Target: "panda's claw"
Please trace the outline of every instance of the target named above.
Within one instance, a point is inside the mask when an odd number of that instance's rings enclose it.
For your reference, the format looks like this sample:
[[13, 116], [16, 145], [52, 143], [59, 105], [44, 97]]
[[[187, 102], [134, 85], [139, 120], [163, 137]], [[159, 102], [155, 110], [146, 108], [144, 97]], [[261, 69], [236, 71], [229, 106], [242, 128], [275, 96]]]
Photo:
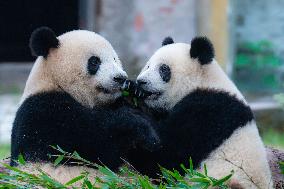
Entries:
[[124, 90], [126, 89], [126, 83], [129, 81], [126, 80], [123, 84], [122, 88], [121, 86], [122, 90]]
[[122, 90], [130, 90], [131, 86], [131, 81], [130, 80], [126, 80], [123, 84], [122, 88], [121, 86]]

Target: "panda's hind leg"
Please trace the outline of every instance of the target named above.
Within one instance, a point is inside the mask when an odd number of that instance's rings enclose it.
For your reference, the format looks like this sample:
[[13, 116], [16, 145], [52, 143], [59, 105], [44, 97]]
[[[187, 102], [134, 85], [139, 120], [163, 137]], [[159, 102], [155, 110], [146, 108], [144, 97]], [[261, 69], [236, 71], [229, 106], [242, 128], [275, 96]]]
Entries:
[[238, 129], [225, 142], [209, 155], [209, 157], [202, 162], [201, 165], [206, 164], [208, 170], [208, 174], [213, 177], [219, 179], [231, 173], [232, 169], [234, 171], [233, 175], [231, 179], [231, 185], [236, 187], [238, 184], [244, 188], [257, 189], [268, 189], [273, 188], [273, 183], [266, 155], [265, 149], [260, 137], [256, 126], [254, 120], [245, 126]]

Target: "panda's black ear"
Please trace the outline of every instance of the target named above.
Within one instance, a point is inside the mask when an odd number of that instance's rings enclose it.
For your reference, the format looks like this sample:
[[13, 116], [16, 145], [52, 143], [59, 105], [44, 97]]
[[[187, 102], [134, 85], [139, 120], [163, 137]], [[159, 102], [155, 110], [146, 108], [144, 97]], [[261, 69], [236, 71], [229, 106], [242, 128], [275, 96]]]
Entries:
[[57, 39], [55, 34], [50, 28], [46, 27], [40, 27], [33, 31], [33, 32], [31, 35], [29, 45], [31, 49], [32, 55], [37, 56], [42, 56], [45, 58], [47, 57], [50, 49], [53, 48], [58, 48], [59, 46], [59, 40]]
[[170, 44], [173, 44], [174, 42], [172, 38], [171, 37], [167, 37], [163, 40], [162, 45], [163, 46]]
[[198, 58], [199, 61], [202, 65], [211, 63], [215, 55], [213, 54], [215, 54], [213, 45], [209, 39], [205, 37], [196, 37], [191, 41], [191, 45], [190, 54], [191, 58]]

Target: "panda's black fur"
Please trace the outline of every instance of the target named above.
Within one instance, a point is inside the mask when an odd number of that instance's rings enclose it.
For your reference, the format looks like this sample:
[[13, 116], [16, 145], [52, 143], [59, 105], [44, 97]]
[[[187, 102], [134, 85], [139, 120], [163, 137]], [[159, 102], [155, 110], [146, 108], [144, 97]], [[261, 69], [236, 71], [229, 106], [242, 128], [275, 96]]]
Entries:
[[165, 113], [161, 114], [157, 112], [156, 114], [161, 115], [159, 125], [156, 129], [161, 141], [162, 149], [153, 153], [149, 153], [141, 149], [136, 153], [132, 153], [131, 162], [135, 168], [143, 173], [154, 176], [159, 172], [158, 164], [165, 168], [172, 169], [182, 170], [180, 166], [181, 163], [188, 167], [189, 159], [191, 157], [194, 163], [195, 168], [199, 166], [202, 160], [203, 160], [213, 151], [225, 141], [238, 128], [244, 126], [249, 122], [253, 120], [253, 113], [249, 107], [235, 97], [226, 92], [209, 89], [197, 89], [186, 96], [165, 115]]
[[32, 34], [30, 40], [30, 44], [29, 44], [31, 49], [32, 55], [37, 56], [42, 56], [46, 59], [50, 49], [51, 48], [58, 48], [60, 44], [58, 39], [57, 39], [55, 34], [50, 28], [46, 27], [39, 27], [41, 28], [37, 28]]
[[170, 81], [171, 77], [171, 70], [169, 66], [165, 64], [162, 64], [159, 68], [159, 73], [163, 81], [166, 82], [166, 83]]
[[[123, 162], [121, 158], [126, 158], [128, 152], [130, 148], [134, 148], [137, 144], [142, 144], [151, 148], [156, 139], [145, 135], [150, 131], [145, 131], [146, 125], [152, 125], [151, 120], [147, 121], [143, 115], [138, 111], [128, 106], [121, 98], [114, 104], [103, 107], [90, 109], [83, 106], [74, 99], [68, 94], [64, 92], [45, 92], [31, 96], [25, 100], [20, 107], [17, 112], [12, 132], [12, 151], [11, 156], [12, 160], [16, 160], [21, 152], [28, 162], [52, 161], [47, 154], [59, 154], [50, 145], [59, 146], [66, 151], [71, 152], [76, 151], [84, 158], [98, 163], [98, 160], [112, 169], [118, 168]], [[15, 165], [14, 161], [11, 161], [11, 165]]]
[[174, 42], [172, 38], [171, 37], [167, 37], [163, 40], [162, 45], [163, 46], [170, 44], [173, 44]]
[[191, 45], [190, 54], [191, 58], [197, 58], [198, 60], [198, 61], [201, 65], [208, 64], [212, 61], [215, 55], [215, 53], [213, 45], [208, 38], [204, 37], [196, 37], [191, 41]]

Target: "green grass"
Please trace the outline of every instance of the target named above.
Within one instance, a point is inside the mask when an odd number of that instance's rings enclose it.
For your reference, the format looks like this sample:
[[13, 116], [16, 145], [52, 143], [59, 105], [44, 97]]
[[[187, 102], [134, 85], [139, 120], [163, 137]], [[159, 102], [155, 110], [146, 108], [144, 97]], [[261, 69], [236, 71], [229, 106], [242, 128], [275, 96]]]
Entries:
[[279, 161], [280, 170], [281, 168], [281, 172], [284, 176], [284, 161], [280, 162]]
[[[59, 155], [55, 155], [54, 167], [64, 163], [69, 160], [77, 162], [81, 165], [88, 165], [97, 168], [100, 173], [100, 177], [93, 178], [88, 172], [84, 172], [65, 183], [60, 183], [55, 179], [50, 176], [38, 167], [34, 168], [39, 172], [36, 174], [31, 174], [18, 168], [12, 167], [6, 164], [1, 164], [12, 172], [6, 173], [0, 173], [0, 188], [10, 189], [23, 188], [36, 188], [40, 187], [54, 189], [52, 188], [64, 189], [71, 188], [75, 189], [80, 188], [93, 189], [97, 188], [116, 189], [134, 189], [138, 188], [153, 189], [162, 189], [171, 188], [175, 189], [182, 188], [209, 188], [213, 186], [219, 186], [219, 188], [224, 189], [228, 188], [227, 184], [233, 174], [233, 171], [224, 176], [223, 178], [218, 180], [207, 175], [207, 170], [204, 164], [204, 172], [199, 172], [193, 169], [193, 164], [191, 160], [187, 168], [182, 165], [183, 172], [179, 172], [175, 170], [169, 170], [161, 168], [162, 173], [159, 179], [153, 180], [146, 176], [138, 173], [127, 167], [123, 167], [118, 173], [114, 172], [107, 167], [98, 165], [81, 158], [79, 154], [75, 152], [73, 153], [69, 153], [58, 147], [54, 147], [59, 153]], [[261, 130], [262, 139], [266, 145], [284, 149], [284, 132], [271, 129], [267, 129], [265, 130]], [[0, 144], [0, 159], [2, 159], [9, 156], [10, 152], [10, 144]], [[25, 165], [25, 161], [23, 156], [19, 156], [18, 164]], [[284, 162], [279, 162], [283, 175], [284, 173]]]
[[0, 144], [0, 160], [10, 156], [10, 145], [8, 144]]
[[271, 129], [268, 129], [262, 132], [261, 133], [262, 138], [265, 144], [265, 145], [273, 147], [280, 149], [284, 149], [284, 133], [283, 131], [279, 131]]
[[[227, 183], [234, 173], [232, 171], [226, 176], [220, 179], [216, 179], [208, 175], [206, 165], [204, 165], [204, 172], [199, 172], [193, 169], [193, 164], [191, 158], [189, 161], [189, 167], [187, 168], [183, 165], [181, 165], [183, 172], [181, 173], [176, 170], [168, 170], [164, 168], [161, 168], [161, 175], [159, 179], [155, 179], [155, 181], [144, 175], [142, 175], [130, 168], [124, 167], [117, 173], [104, 166], [101, 166], [84, 159], [76, 152], [70, 153], [63, 150], [59, 147], [53, 147], [59, 151], [60, 155], [53, 155], [56, 159], [54, 162], [54, 166], [67, 163], [65, 161], [77, 162], [81, 165], [87, 165], [98, 169], [100, 176], [95, 178], [90, 177], [89, 173], [85, 172], [65, 183], [60, 183], [55, 179], [50, 176], [38, 167], [34, 167], [38, 174], [32, 174], [24, 171], [17, 167], [12, 167], [6, 164], [1, 164], [11, 172], [0, 173], [0, 188], [10, 189], [23, 188], [37, 188], [39, 187], [51, 189], [83, 188], [90, 189], [95, 189], [99, 188], [112, 189], [167, 189], [167, 188], [178, 189], [184, 188], [189, 189], [198, 189], [200, 188], [205, 189], [215, 187], [222, 189], [227, 189], [228, 187]], [[18, 159], [18, 163], [24, 166], [26, 163], [23, 156], [21, 154]]]
[[21, 94], [23, 90], [24, 89], [20, 86], [16, 85], [6, 85], [0, 84], [0, 94], [4, 94], [5, 92], [5, 94], [9, 93], [16, 94]]

